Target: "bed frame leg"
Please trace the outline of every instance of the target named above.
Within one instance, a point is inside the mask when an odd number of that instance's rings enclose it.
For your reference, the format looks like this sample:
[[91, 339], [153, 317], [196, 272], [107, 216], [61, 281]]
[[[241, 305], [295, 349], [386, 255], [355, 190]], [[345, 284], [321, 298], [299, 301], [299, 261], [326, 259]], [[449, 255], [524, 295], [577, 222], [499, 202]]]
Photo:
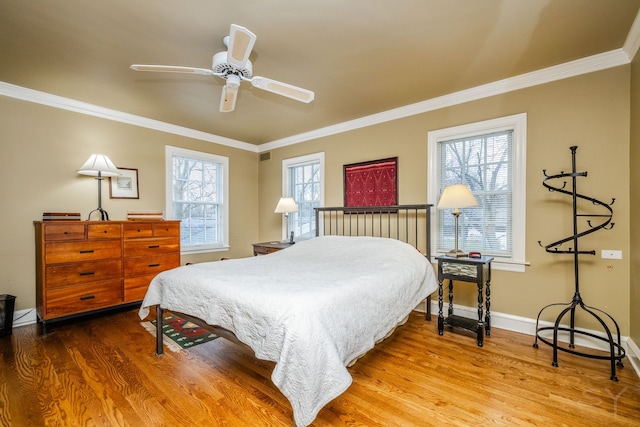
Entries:
[[431, 321], [431, 295], [429, 295], [426, 299], [425, 306], [426, 304], [426, 314], [425, 318], [427, 321]]
[[163, 332], [162, 328], [163, 324], [163, 318], [164, 310], [158, 305], [156, 308], [156, 355], [161, 355], [164, 353], [163, 344]]

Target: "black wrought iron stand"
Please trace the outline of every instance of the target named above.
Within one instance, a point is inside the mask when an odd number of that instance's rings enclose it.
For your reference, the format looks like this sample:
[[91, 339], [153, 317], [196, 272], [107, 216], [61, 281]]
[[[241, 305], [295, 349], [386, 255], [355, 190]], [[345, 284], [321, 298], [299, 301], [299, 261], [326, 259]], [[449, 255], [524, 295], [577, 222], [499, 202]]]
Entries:
[[[552, 365], [557, 367], [558, 350], [583, 357], [606, 360], [610, 360], [611, 368], [611, 380], [617, 381], [616, 372], [616, 366], [623, 367], [622, 360], [625, 356], [625, 351], [621, 345], [619, 326], [612, 316], [601, 310], [585, 304], [580, 294], [579, 283], [579, 255], [596, 255], [594, 250], [587, 251], [579, 250], [578, 239], [601, 229], [610, 229], [615, 225], [611, 221], [613, 214], [612, 205], [615, 199], [609, 204], [600, 201], [580, 194], [576, 191], [577, 178], [587, 176], [587, 172], [576, 172], [576, 156], [577, 146], [570, 147], [572, 155], [572, 170], [569, 174], [563, 171], [559, 174], [550, 176], [543, 170], [544, 175], [543, 186], [550, 191], [555, 191], [571, 196], [573, 204], [573, 235], [544, 246], [539, 242], [547, 252], [557, 254], [572, 254], [574, 258], [575, 292], [571, 302], [549, 304], [541, 309], [536, 320], [536, 336], [533, 347], [538, 348], [538, 339], [553, 348], [553, 360]], [[606, 342], [609, 347], [609, 355], [601, 355], [582, 352], [575, 350], [575, 334], [585, 335]], [[606, 337], [580, 330], [575, 328], [575, 314], [578, 307], [595, 318], [602, 327]], [[553, 326], [539, 327], [540, 317], [547, 308], [556, 306], [565, 306], [556, 319]], [[578, 214], [577, 203], [578, 199], [586, 200], [609, 211], [605, 214]], [[578, 231], [578, 220], [582, 217], [597, 218], [602, 221], [597, 225], [593, 225], [590, 219], [585, 220], [589, 228], [581, 232]], [[558, 346], [558, 331], [569, 332], [569, 348]], [[571, 178], [572, 188], [566, 190], [567, 180], [563, 181], [562, 187], [550, 185], [550, 180]], [[615, 327], [617, 336], [615, 341], [607, 322], [602, 317], [609, 319]], [[539, 333], [553, 329], [553, 341]], [[570, 317], [569, 327], [560, 324], [562, 320], [568, 313]], [[561, 249], [562, 245], [573, 240], [573, 247], [565, 250]]]

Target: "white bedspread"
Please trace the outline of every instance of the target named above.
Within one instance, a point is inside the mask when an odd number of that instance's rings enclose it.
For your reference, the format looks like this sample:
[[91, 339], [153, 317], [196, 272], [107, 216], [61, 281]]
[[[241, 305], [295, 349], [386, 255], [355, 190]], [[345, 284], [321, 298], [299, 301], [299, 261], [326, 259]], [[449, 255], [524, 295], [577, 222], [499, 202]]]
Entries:
[[432, 266], [424, 256], [408, 244], [388, 238], [327, 236], [300, 242], [289, 248], [269, 255], [184, 266], [159, 274], [151, 283], [140, 310], [141, 319], [146, 317], [150, 306], [159, 305], [166, 309], [185, 313], [234, 332], [238, 339], [251, 347], [258, 358], [277, 362], [271, 379], [292, 404], [296, 426], [306, 426], [312, 422], [321, 408], [348, 388], [352, 380], [346, 366], [351, 360], [369, 350], [404, 318], [438, 286]]

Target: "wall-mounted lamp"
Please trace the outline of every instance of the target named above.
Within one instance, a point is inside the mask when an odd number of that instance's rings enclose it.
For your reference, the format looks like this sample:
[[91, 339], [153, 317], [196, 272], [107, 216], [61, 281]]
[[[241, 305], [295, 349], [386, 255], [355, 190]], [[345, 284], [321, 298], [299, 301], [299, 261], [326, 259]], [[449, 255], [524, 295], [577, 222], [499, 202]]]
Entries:
[[[289, 238], [288, 243], [292, 244], [294, 243], [293, 236], [293, 232], [289, 233], [289, 213], [298, 212], [298, 207], [293, 198], [289, 197], [281, 197], [273, 213], [280, 213], [284, 214], [286, 225], [286, 234]], [[283, 242], [287, 242], [286, 238]]]
[[77, 172], [79, 174], [91, 176], [95, 176], [98, 182], [98, 208], [90, 212], [87, 219], [90, 220], [92, 213], [97, 211], [100, 212], [101, 220], [109, 220], [108, 214], [102, 207], [101, 198], [102, 177], [113, 176], [120, 176], [121, 174], [112, 162], [106, 155], [98, 154], [92, 154], [90, 157]]
[[452, 213], [455, 219], [455, 248], [446, 253], [447, 256], [456, 257], [463, 257], [467, 255], [466, 253], [458, 249], [458, 221], [461, 211], [458, 209], [463, 208], [476, 206], [479, 204], [466, 184], [457, 184], [455, 185], [447, 186], [444, 190], [437, 206], [438, 209], [453, 209]]

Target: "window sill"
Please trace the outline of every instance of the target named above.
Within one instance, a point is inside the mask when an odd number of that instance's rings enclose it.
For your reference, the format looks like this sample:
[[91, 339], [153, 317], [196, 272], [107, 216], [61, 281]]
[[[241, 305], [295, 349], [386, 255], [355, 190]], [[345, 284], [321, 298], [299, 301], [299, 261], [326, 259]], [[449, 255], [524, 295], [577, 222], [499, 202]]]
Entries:
[[201, 247], [189, 249], [181, 249], [181, 255], [188, 255], [204, 253], [217, 252], [222, 252], [230, 250], [230, 246], [226, 246], [214, 247]]

